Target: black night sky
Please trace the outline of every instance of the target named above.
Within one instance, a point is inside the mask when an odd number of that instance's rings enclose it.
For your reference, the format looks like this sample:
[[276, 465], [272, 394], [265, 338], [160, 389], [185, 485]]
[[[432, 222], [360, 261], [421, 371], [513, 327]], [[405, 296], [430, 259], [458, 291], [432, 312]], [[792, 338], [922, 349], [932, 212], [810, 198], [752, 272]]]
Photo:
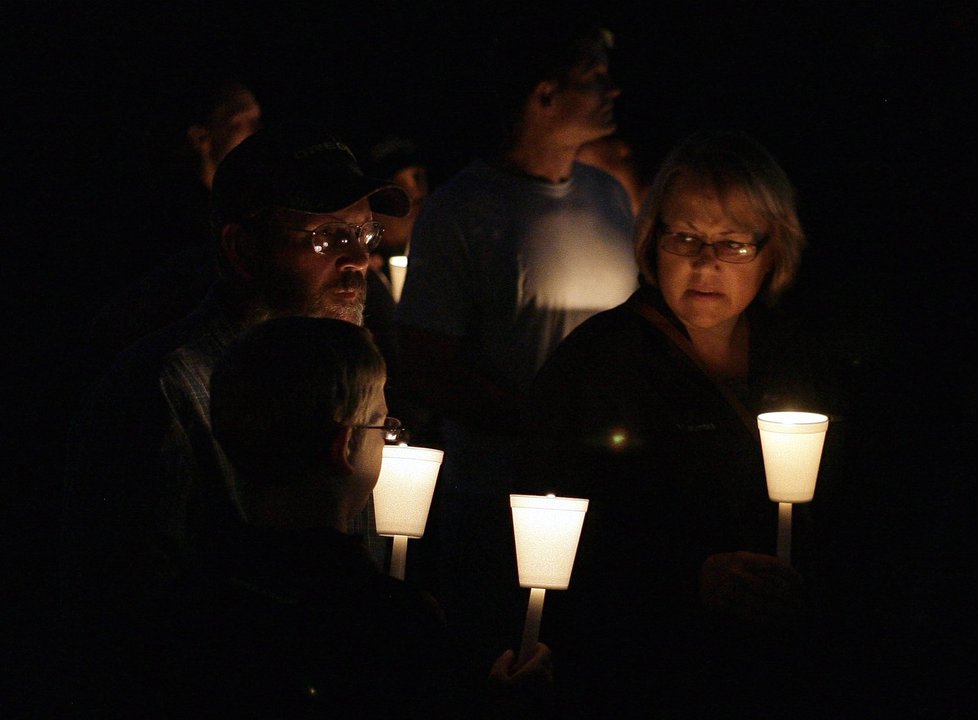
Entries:
[[[0, 151], [6, 180], [2, 208], [5, 363], [4, 382], [3, 565], [11, 572], [3, 593], [13, 601], [6, 618], [17, 628], [14, 681], [43, 674], [49, 653], [62, 434], [82, 380], [72, 367], [86, 322], [140, 264], [139, 238], [103, 234], [106, 212], [140, 212], [127, 203], [151, 95], [166, 77], [218, 60], [235, 65], [254, 88], [268, 120], [302, 113], [330, 120], [357, 150], [387, 132], [415, 138], [427, 154], [435, 186], [479, 151], [490, 121], [478, 70], [492, 21], [522, 3], [372, 2], [349, 3], [341, 10], [336, 2], [72, 2], [7, 0], [0, 8], [3, 113]], [[810, 247], [794, 301], [800, 311], [827, 329], [843, 352], [876, 371], [880, 409], [907, 406], [921, 426], [938, 423], [958, 442], [973, 446], [978, 386], [974, 378], [976, 334], [976, 210], [975, 69], [978, 65], [978, 6], [966, 0], [899, 3], [828, 0], [824, 2], [630, 1], [593, 3], [617, 37], [611, 71], [624, 90], [617, 107], [621, 126], [649, 168], [684, 135], [704, 125], [736, 127], [752, 133], [776, 155], [798, 187]], [[942, 478], [907, 475], [891, 504], [916, 503]], [[907, 561], [923, 566], [933, 551], [931, 536], [903, 540], [921, 554]], [[925, 470], [927, 456], [944, 452], [925, 431], [916, 461]], [[572, 12], [575, 2], [555, 3], [555, 12]]]

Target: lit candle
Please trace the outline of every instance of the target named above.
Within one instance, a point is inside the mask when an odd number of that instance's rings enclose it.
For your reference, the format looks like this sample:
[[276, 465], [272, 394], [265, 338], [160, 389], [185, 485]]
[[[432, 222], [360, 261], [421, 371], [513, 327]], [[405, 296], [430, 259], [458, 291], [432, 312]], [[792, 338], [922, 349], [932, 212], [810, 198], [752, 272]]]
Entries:
[[408, 538], [419, 538], [423, 536], [437, 477], [443, 457], [443, 450], [403, 445], [388, 445], [383, 447], [383, 457], [380, 474], [373, 492], [375, 515], [378, 535], [394, 537], [389, 574], [400, 579], [404, 578]]
[[408, 261], [408, 256], [399, 255], [397, 256], [391, 256], [388, 261], [388, 266], [391, 280], [392, 294], [395, 302], [399, 302], [407, 271]]
[[775, 412], [758, 415], [757, 420], [760, 434], [767, 486], [770, 500], [779, 503], [777, 555], [787, 563], [791, 562], [791, 526], [792, 504], [808, 502], [813, 498], [828, 421], [827, 415], [804, 412]]
[[529, 657], [538, 639], [544, 599], [546, 589], [562, 590], [568, 588], [588, 501], [584, 499], [548, 496], [510, 495], [520, 587], [531, 589], [518, 663], [523, 664]]

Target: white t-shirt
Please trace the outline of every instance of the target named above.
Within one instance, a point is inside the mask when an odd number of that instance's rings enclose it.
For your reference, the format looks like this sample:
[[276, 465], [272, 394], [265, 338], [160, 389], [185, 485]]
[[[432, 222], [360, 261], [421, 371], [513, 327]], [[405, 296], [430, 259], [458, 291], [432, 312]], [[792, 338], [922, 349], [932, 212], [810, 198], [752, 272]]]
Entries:
[[401, 324], [471, 341], [475, 351], [472, 361], [487, 377], [519, 394], [527, 390], [534, 375], [562, 338], [591, 315], [624, 302], [636, 288], [638, 272], [632, 249], [633, 218], [627, 193], [613, 177], [588, 165], [576, 163], [569, 181], [552, 184], [502, 170], [477, 159], [432, 195], [415, 225], [411, 239], [409, 267], [397, 315]]

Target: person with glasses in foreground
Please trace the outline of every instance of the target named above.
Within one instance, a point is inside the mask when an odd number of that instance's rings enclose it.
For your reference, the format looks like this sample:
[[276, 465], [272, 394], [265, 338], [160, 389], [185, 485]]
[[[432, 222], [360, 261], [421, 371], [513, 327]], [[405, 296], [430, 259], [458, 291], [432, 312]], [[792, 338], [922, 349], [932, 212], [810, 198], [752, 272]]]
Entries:
[[[762, 411], [793, 409], [835, 413], [830, 376], [815, 346], [775, 306], [795, 278], [806, 241], [796, 213], [794, 189], [780, 166], [760, 144], [740, 133], [711, 131], [693, 135], [668, 155], [658, 171], [637, 223], [635, 251], [642, 285], [624, 304], [588, 319], [559, 346], [534, 380], [522, 435], [522, 490], [591, 499], [571, 585], [548, 609], [548, 642], [563, 661], [559, 697], [571, 698], [567, 715], [629, 717], [629, 708], [641, 707], [668, 717], [760, 717], [781, 714], [781, 703], [793, 703], [805, 668], [788, 648], [801, 641], [799, 622], [804, 615], [802, 574], [810, 568], [807, 540], [798, 533], [793, 567], [775, 557], [777, 504], [768, 499], [755, 415]], [[823, 457], [823, 470], [829, 468], [839, 422], [833, 422]], [[831, 491], [823, 477], [815, 499]], [[811, 592], [814, 578], [806, 575], [805, 586]]]
[[[261, 129], [231, 150], [217, 167], [212, 190], [212, 219], [219, 274], [208, 295], [190, 316], [131, 345], [92, 389], [76, 416], [68, 446], [63, 569], [66, 614], [79, 646], [79, 671], [93, 669], [96, 678], [81, 677], [79, 682], [93, 689], [113, 673], [91, 658], [103, 658], [124, 679], [132, 697], [140, 697], [140, 683], [152, 683], [154, 671], [143, 666], [144, 658], [166, 656], [170, 631], [182, 626], [184, 606], [196, 600], [195, 578], [213, 573], [212, 558], [246, 516], [240, 501], [235, 473], [212, 437], [209, 416], [209, 380], [216, 360], [238, 334], [263, 320], [286, 316], [327, 317], [362, 324], [369, 252], [379, 243], [383, 225], [373, 215], [403, 216], [410, 209], [407, 194], [394, 183], [364, 176], [348, 146], [325, 129], [304, 122]], [[364, 534], [381, 563], [386, 546], [373, 530], [370, 504], [354, 518], [352, 530]], [[117, 696], [95, 690], [91, 700], [100, 705]]]
[[479, 698], [460, 697], [452, 678], [455, 647], [435, 599], [379, 569], [367, 553], [361, 538], [348, 532], [352, 521], [366, 504], [380, 473], [384, 443], [396, 443], [402, 429], [398, 420], [387, 416], [385, 362], [366, 329], [330, 318], [289, 317], [270, 320], [248, 330], [228, 348], [212, 374], [210, 413], [214, 434], [236, 471], [246, 521], [222, 562], [229, 569], [209, 614], [201, 616], [201, 636], [211, 642], [188, 642], [195, 691], [188, 694], [177, 681], [172, 694], [189, 703], [187, 710], [215, 709], [224, 717], [326, 717], [419, 718], [480, 717], [474, 708], [480, 704], [546, 696], [550, 674], [550, 649], [539, 643], [532, 659], [514, 671], [512, 651], [502, 654], [491, 673], [494, 692]]

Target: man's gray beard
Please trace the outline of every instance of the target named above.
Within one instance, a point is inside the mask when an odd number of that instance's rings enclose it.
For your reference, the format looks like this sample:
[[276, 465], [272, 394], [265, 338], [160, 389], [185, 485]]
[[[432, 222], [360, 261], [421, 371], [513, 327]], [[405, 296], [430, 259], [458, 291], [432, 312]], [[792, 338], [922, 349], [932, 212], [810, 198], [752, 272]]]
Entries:
[[334, 303], [326, 302], [314, 305], [307, 305], [304, 309], [299, 307], [287, 308], [272, 308], [266, 303], [259, 300], [251, 309], [247, 316], [246, 322], [249, 327], [274, 318], [297, 316], [324, 318], [332, 318], [349, 322], [359, 326], [363, 325], [365, 303], [361, 301], [350, 303]]
[[332, 290], [345, 284], [343, 280], [322, 288], [315, 296], [295, 296], [295, 285], [288, 276], [267, 279], [267, 286], [259, 290], [250, 306], [246, 316], [246, 321], [249, 326], [278, 317], [299, 316], [340, 319], [362, 327], [365, 304], [366, 283], [359, 284], [359, 296], [355, 302], [346, 302], [335, 300], [332, 295]]

